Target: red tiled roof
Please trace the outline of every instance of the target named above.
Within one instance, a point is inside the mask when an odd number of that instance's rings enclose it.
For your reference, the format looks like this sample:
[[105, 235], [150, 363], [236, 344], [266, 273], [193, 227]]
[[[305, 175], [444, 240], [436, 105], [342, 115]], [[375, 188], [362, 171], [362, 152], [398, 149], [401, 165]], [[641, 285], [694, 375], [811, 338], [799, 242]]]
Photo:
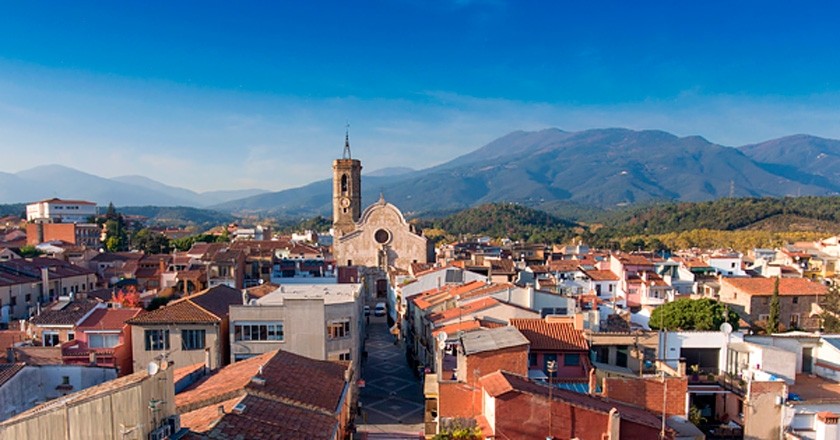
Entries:
[[13, 363], [11, 364], [0, 364], [0, 387], [9, 380], [27, 365], [23, 363]]
[[454, 336], [459, 332], [466, 332], [474, 330], [480, 329], [481, 326], [478, 320], [472, 320], [443, 326], [433, 331], [432, 334], [435, 338], [442, 332], [446, 332], [447, 335]]
[[260, 396], [248, 394], [240, 403], [245, 409], [241, 412], [231, 412], [224, 415], [212, 428], [208, 434], [208, 438], [237, 440], [242, 439], [265, 440], [327, 440], [334, 439], [338, 428], [338, 421], [337, 417], [307, 408]]
[[241, 361], [224, 367], [213, 374], [194, 384], [182, 392], [176, 395], [175, 401], [178, 412], [185, 412], [233, 398], [244, 394], [244, 388], [258, 372], [260, 367], [271, 359], [277, 352], [273, 351]]
[[[771, 296], [774, 290], [775, 278], [722, 278], [721, 283], [728, 284], [744, 293], [755, 296]], [[827, 293], [827, 289], [824, 285], [809, 280], [805, 278], [781, 278], [779, 284], [779, 295], [785, 296], [808, 295], [822, 295]]]
[[584, 272], [591, 280], [596, 281], [618, 281], [619, 277], [611, 271], [607, 270], [585, 270]]
[[140, 313], [143, 310], [139, 308], [125, 308], [115, 309], [103, 308], [96, 310], [77, 326], [77, 331], [94, 330], [121, 330], [128, 320]]
[[549, 322], [543, 319], [512, 318], [510, 321], [511, 325], [517, 328], [529, 341], [532, 350], [553, 350], [564, 351], [571, 350], [575, 351], [588, 350], [587, 343], [583, 336], [583, 332], [579, 330], [575, 330], [572, 324], [561, 322]]
[[24, 363], [28, 365], [61, 365], [63, 362], [62, 358], [61, 347], [57, 346], [53, 347], [25, 346], [11, 348], [13, 349], [14, 355], [16, 361]]
[[31, 318], [30, 322], [39, 326], [64, 325], [74, 325], [88, 313], [98, 305], [103, 303], [95, 299], [87, 298], [85, 299], [76, 299], [72, 301], [57, 301], [43, 307], [40, 314]]
[[433, 322], [441, 322], [456, 318], [460, 316], [465, 315], [489, 308], [498, 305], [499, 301], [491, 297], [483, 298], [456, 308], [450, 309], [442, 312], [434, 313], [429, 316], [429, 320]]
[[230, 305], [242, 304], [242, 294], [237, 290], [223, 285], [219, 285], [192, 296], [174, 301], [161, 308], [148, 312], [142, 313], [127, 321], [131, 325], [178, 323], [213, 323], [221, 321], [228, 314]]
[[234, 406], [242, 400], [244, 396], [238, 396], [231, 399], [220, 402], [181, 414], [180, 417], [181, 426], [188, 429], [192, 432], [197, 433], [205, 433], [209, 431], [214, 427], [216, 422], [223, 416], [219, 414], [218, 406], [223, 406], [225, 413], [231, 412]]
[[548, 262], [548, 266], [552, 271], [561, 272], [570, 272], [578, 270], [581, 260], [551, 260]]

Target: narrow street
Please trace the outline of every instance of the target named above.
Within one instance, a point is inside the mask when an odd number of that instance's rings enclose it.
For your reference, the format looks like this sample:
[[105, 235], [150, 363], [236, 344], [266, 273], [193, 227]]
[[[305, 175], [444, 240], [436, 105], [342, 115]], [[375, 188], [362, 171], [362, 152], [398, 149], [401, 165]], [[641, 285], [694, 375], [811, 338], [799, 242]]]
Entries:
[[363, 367], [363, 376], [366, 386], [360, 390], [361, 414], [356, 418], [359, 439], [390, 439], [397, 440], [422, 438], [424, 399], [420, 383], [407, 364], [403, 344], [394, 344], [394, 337], [389, 333], [384, 317], [375, 317], [371, 313], [366, 348], [368, 353], [367, 360]]

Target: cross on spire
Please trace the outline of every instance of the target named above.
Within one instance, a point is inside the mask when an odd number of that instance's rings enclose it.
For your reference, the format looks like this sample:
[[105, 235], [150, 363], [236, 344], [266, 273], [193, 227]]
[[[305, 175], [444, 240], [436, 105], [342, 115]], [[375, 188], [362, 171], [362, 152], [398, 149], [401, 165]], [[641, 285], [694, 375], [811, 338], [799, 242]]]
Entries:
[[342, 158], [343, 159], [351, 159], [351, 155], [349, 139], [349, 127], [350, 127], [349, 123], [346, 124], [345, 143]]

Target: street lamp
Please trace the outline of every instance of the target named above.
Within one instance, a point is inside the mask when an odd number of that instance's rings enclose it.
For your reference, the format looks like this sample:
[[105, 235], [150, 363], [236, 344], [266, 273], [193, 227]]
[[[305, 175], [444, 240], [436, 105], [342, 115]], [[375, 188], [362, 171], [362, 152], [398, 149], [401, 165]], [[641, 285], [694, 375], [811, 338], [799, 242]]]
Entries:
[[549, 431], [546, 440], [553, 440], [552, 429], [552, 405], [553, 387], [552, 378], [553, 374], [557, 371], [557, 365], [555, 360], [551, 360], [546, 362], [546, 368], [548, 373], [549, 385], [549, 416], [548, 414], [549, 422]]

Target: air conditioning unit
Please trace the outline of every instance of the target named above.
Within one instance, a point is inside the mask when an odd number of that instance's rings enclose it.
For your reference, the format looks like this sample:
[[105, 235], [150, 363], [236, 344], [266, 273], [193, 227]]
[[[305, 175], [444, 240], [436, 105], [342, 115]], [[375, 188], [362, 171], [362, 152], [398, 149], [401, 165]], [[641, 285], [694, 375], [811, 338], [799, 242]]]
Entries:
[[169, 439], [170, 435], [172, 434], [170, 426], [168, 424], [164, 424], [150, 433], [149, 436], [149, 440], [165, 440]]

